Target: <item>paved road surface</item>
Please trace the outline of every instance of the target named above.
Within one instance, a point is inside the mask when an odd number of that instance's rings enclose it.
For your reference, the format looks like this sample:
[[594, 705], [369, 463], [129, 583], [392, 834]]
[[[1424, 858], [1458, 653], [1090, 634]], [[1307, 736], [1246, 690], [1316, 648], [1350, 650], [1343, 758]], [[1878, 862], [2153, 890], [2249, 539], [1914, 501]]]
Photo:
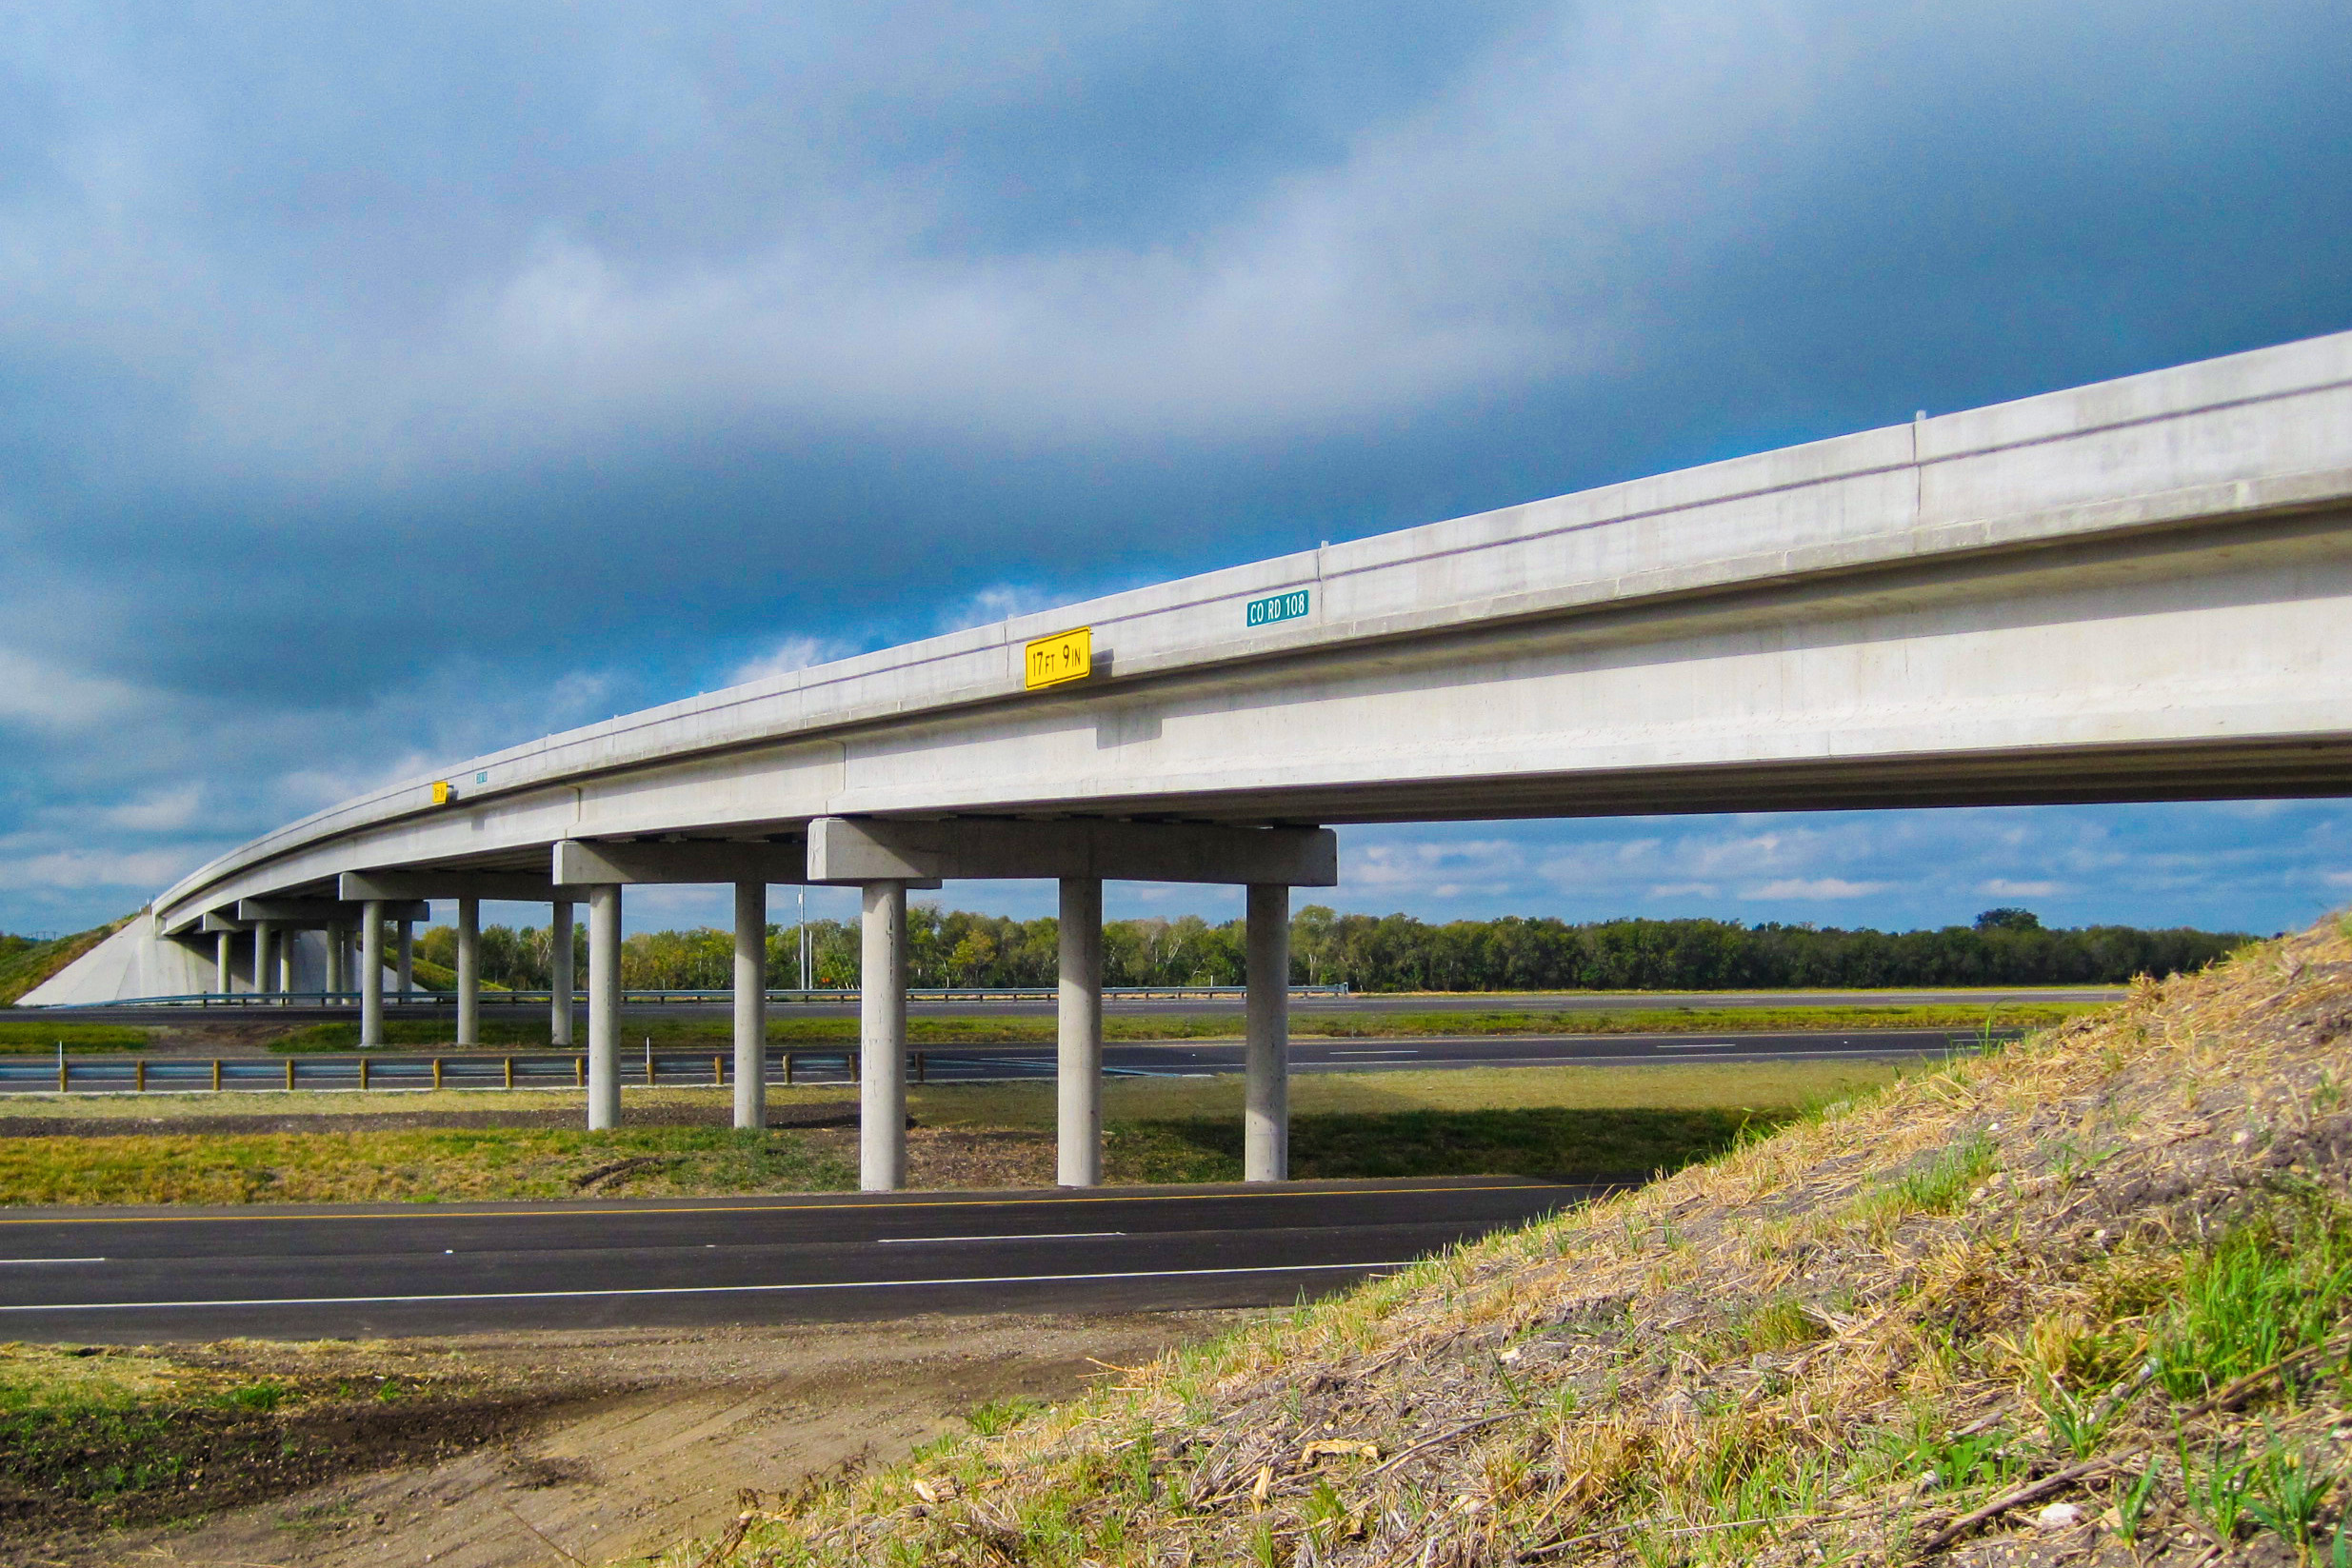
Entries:
[[[1760, 1061], [1822, 1059], [1908, 1060], [1973, 1049], [1983, 1042], [1974, 1031], [1917, 1030], [1838, 1034], [1815, 1033], [1392, 1038], [1346, 1040], [1293, 1039], [1289, 1057], [1293, 1073], [1573, 1064], [1600, 1065], [1674, 1060]], [[443, 1087], [575, 1087], [586, 1071], [580, 1056], [543, 1050], [506, 1052], [375, 1051], [367, 1055], [368, 1085], [378, 1090], [432, 1087], [438, 1060]], [[199, 1092], [213, 1087], [211, 1058], [157, 1054], [147, 1059], [143, 1080], [136, 1058], [70, 1060], [68, 1086], [76, 1092]], [[222, 1059], [220, 1087], [229, 1090], [352, 1089], [360, 1085], [361, 1059], [353, 1053], [289, 1056], [252, 1055]], [[918, 1047], [914, 1070], [927, 1082], [1052, 1078], [1056, 1068], [1051, 1045]], [[1106, 1044], [1105, 1065], [1113, 1076], [1192, 1077], [1239, 1073], [1245, 1050], [1239, 1042]], [[711, 1084], [731, 1069], [724, 1044], [716, 1049], [655, 1048], [649, 1076], [644, 1051], [623, 1049], [623, 1086]], [[53, 1059], [0, 1056], [0, 1093], [54, 1092], [60, 1085]], [[852, 1081], [847, 1048], [793, 1048], [795, 1083], [839, 1083]], [[770, 1081], [782, 1082], [781, 1049], [770, 1051]]]
[[887, 1318], [924, 1312], [1117, 1311], [1280, 1304], [1344, 1286], [1453, 1243], [1586, 1200], [1606, 1188], [1480, 1178], [1007, 1194], [907, 1194], [482, 1205], [29, 1210], [0, 1216], [0, 1339], [127, 1342], [247, 1335], [287, 1338]]

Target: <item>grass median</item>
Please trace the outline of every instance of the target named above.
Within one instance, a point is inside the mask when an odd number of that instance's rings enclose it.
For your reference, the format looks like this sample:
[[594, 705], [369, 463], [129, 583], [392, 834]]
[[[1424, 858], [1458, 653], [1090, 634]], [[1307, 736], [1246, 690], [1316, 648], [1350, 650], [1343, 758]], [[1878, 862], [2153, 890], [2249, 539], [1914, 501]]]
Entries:
[[152, 1030], [134, 1026], [65, 1023], [0, 1021], [0, 1055], [47, 1055], [62, 1049], [69, 1055], [143, 1051], [150, 1042]]
[[[40, 1136], [0, 1136], [0, 1205], [408, 1201], [720, 1195], [842, 1190], [853, 1185], [854, 1129], [848, 1125], [739, 1133], [727, 1126], [727, 1090], [631, 1091], [626, 1126], [602, 1133], [556, 1123], [580, 1114], [572, 1094], [447, 1090], [400, 1094], [259, 1094], [59, 1097], [39, 1102]], [[1724, 1150], [1747, 1131], [1779, 1124], [1805, 1106], [1879, 1086], [1900, 1075], [1895, 1064], [1811, 1061], [1303, 1075], [1293, 1082], [1293, 1174], [1298, 1177], [1503, 1175], [1568, 1178], [1667, 1171]], [[912, 1086], [910, 1153], [917, 1184], [995, 1186], [1050, 1184], [1055, 1089], [1049, 1082]], [[1112, 1080], [1106, 1085], [1106, 1177], [1115, 1183], [1238, 1180], [1242, 1082], [1232, 1077]], [[771, 1091], [776, 1121], [847, 1121], [855, 1102], [846, 1085]], [[410, 1123], [465, 1119], [469, 1125], [384, 1125], [390, 1116]]]
[[629, 1127], [602, 1132], [547, 1127], [356, 1128], [347, 1131], [131, 1134], [109, 1137], [0, 1139], [0, 1201], [14, 1204], [245, 1204], [260, 1202], [448, 1201], [580, 1198], [624, 1189], [640, 1196], [843, 1190], [854, 1185], [854, 1171], [832, 1152], [813, 1147], [803, 1135], [702, 1126]]

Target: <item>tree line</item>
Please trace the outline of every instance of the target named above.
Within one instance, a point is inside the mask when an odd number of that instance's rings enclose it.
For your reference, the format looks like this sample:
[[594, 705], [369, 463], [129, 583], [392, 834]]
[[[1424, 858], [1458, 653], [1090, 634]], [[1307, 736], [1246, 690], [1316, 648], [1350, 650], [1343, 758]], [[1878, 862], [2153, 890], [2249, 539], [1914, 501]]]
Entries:
[[[1297, 911], [1290, 929], [1293, 982], [1345, 985], [1360, 991], [1654, 990], [2103, 983], [2196, 969], [2252, 939], [2247, 934], [2109, 926], [2046, 928], [2023, 909], [1990, 909], [1969, 925], [1901, 932], [1701, 920], [1615, 920], [1582, 923], [1517, 916], [1430, 924], [1405, 914], [1366, 917], [1311, 904]], [[907, 952], [910, 985], [1050, 986], [1057, 978], [1058, 923], [1051, 916], [1027, 921], [914, 903], [908, 909]], [[1242, 984], [1245, 977], [1244, 923], [1186, 917], [1107, 922], [1103, 936], [1106, 985]], [[723, 988], [732, 983], [732, 932], [708, 928], [635, 933], [622, 944], [622, 982], [628, 988]], [[548, 929], [488, 926], [481, 934], [483, 979], [513, 988], [546, 988], [550, 979]], [[853, 923], [810, 921], [814, 982], [825, 988], [857, 984], [860, 941]], [[797, 927], [769, 926], [766, 975], [771, 988], [799, 984]], [[455, 930], [435, 925], [419, 934], [419, 957], [443, 967], [454, 964]], [[585, 931], [575, 928], [575, 975], [586, 980]]]

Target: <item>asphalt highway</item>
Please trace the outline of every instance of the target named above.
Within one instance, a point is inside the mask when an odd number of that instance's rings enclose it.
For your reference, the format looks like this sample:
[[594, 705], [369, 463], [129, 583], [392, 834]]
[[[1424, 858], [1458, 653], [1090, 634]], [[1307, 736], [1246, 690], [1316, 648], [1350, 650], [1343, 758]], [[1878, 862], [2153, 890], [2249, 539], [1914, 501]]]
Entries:
[[137, 1342], [244, 1336], [289, 1338], [438, 1334], [495, 1330], [870, 1320], [927, 1312], [1118, 1311], [1285, 1304], [1395, 1269], [1434, 1250], [1585, 1201], [1609, 1188], [1480, 1178], [1004, 1194], [906, 1194], [473, 1205], [20, 1210], [0, 1217], [0, 1340]]
[[[1983, 1043], [1975, 1030], [1908, 1030], [1837, 1034], [1809, 1031], [1746, 1034], [1595, 1035], [1324, 1039], [1293, 1037], [1289, 1056], [1293, 1073], [1581, 1064], [1596, 1065], [1665, 1061], [1909, 1060], [1968, 1050]], [[576, 1086], [585, 1069], [578, 1054], [539, 1051], [373, 1051], [365, 1058], [366, 1086], [378, 1089]], [[927, 1083], [1053, 1078], [1055, 1054], [1050, 1044], [961, 1045], [916, 1048], [912, 1071]], [[212, 1058], [158, 1055], [142, 1063], [130, 1058], [70, 1061], [69, 1087], [77, 1092], [197, 1092], [214, 1087]], [[219, 1088], [228, 1089], [351, 1089], [361, 1086], [362, 1061], [355, 1053], [221, 1058]], [[1245, 1051], [1239, 1041], [1106, 1044], [1105, 1068], [1115, 1077], [1194, 1077], [1239, 1073]], [[620, 1060], [625, 1086], [711, 1084], [726, 1082], [729, 1054], [726, 1050], [658, 1048], [649, 1053], [625, 1049]], [[853, 1078], [847, 1047], [792, 1049], [792, 1082], [807, 1084], [847, 1082]], [[0, 1058], [0, 1092], [53, 1092], [60, 1084], [52, 1058]], [[782, 1082], [784, 1051], [771, 1048], [769, 1079]]]

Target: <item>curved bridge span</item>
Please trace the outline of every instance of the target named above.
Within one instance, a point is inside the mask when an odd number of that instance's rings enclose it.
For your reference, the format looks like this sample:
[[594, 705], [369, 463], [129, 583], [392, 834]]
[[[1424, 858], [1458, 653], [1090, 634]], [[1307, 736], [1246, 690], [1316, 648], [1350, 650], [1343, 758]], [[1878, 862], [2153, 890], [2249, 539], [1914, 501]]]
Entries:
[[[1100, 880], [1228, 881], [1251, 885], [1251, 1175], [1282, 1174], [1281, 1022], [1287, 888], [1336, 879], [1330, 824], [1372, 821], [2339, 794], [2352, 779], [2352, 334], [2341, 334], [1858, 434], [1254, 563], [802, 670], [542, 739], [354, 800], [254, 840], [167, 890], [141, 920], [31, 1000], [97, 1001], [110, 973], [153, 992], [285, 982], [285, 932], [329, 930], [323, 962], [345, 969], [346, 929], [363, 933], [362, 975], [381, 976], [387, 927], [429, 899], [495, 897], [590, 904], [590, 1063], [615, 1029], [619, 891], [631, 882], [732, 882], [742, 926], [764, 920], [766, 883], [820, 881], [866, 887], [867, 975], [896, 974], [906, 888], [945, 877], [1057, 877], [1064, 883], [1065, 1181], [1092, 1181], [1091, 1083], [1099, 1073]], [[904, 1008], [867, 985], [867, 1183], [891, 1185]], [[608, 1120], [617, 1090], [590, 1088], [590, 1118]], [[756, 1115], [756, 1074], [739, 1085], [739, 1112]], [[757, 1023], [747, 979], [741, 1025]]]

